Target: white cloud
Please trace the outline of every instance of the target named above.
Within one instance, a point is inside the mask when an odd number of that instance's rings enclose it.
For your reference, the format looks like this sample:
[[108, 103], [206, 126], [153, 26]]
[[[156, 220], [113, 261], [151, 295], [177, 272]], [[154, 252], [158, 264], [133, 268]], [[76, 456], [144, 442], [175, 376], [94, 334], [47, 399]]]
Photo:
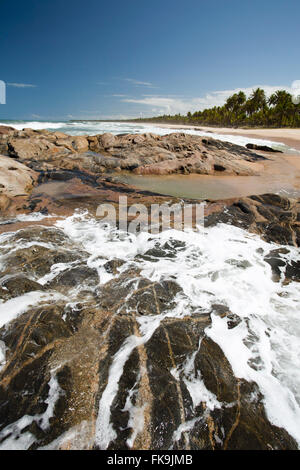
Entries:
[[292, 99], [295, 104], [299, 104], [300, 102], [300, 80], [296, 80], [292, 82], [291, 88], [293, 97]]
[[291, 93], [295, 93], [295, 89], [300, 85], [300, 81], [293, 82], [292, 87], [282, 86], [258, 85], [245, 88], [239, 88], [228, 90], [220, 90], [207, 93], [204, 96], [191, 98], [184, 98], [156, 95], [145, 95], [141, 98], [125, 98], [121, 100], [122, 102], [140, 104], [143, 108], [141, 110], [149, 113], [149, 106], [153, 115], [154, 112], [161, 114], [174, 114], [178, 113], [185, 114], [189, 111], [192, 112], [215, 106], [222, 106], [230, 95], [243, 91], [248, 97], [252, 92], [253, 90], [259, 87], [264, 89], [268, 97], [277, 90], [286, 90]]
[[152, 88], [156, 88], [153, 84], [149, 82], [141, 81], [135, 79], [129, 78], [124, 78], [123, 80], [128, 82], [136, 86], [142, 86]]
[[123, 94], [114, 94], [110, 95], [106, 95], [106, 96], [119, 97], [124, 98], [128, 96], [129, 95]]
[[16, 83], [7, 83], [8, 86], [19, 88], [34, 88], [38, 86], [33, 84]]

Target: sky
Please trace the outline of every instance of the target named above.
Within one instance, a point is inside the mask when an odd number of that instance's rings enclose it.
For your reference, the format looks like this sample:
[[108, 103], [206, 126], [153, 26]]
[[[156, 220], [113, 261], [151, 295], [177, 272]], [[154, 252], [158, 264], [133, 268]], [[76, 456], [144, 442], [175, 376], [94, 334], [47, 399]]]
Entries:
[[300, 8], [299, 0], [112, 0], [108, 1], [94, 0], [0, 0], [0, 52], [1, 56], [0, 77], [6, 84], [6, 104], [0, 104], [0, 119], [55, 120], [82, 119], [117, 119], [179, 113], [184, 114], [215, 105], [222, 105], [229, 95], [240, 89], [249, 94], [254, 87], [263, 86], [269, 94], [280, 87], [290, 90], [294, 81], [300, 79], [300, 30], [299, 26]]

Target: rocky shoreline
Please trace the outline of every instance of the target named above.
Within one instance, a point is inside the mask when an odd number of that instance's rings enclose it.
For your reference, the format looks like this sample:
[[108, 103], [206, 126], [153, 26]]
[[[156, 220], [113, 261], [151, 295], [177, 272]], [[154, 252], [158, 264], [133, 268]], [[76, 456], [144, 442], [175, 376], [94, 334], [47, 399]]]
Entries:
[[[225, 322], [230, 332], [248, 321], [232, 312], [226, 304], [213, 304], [208, 308], [199, 300], [199, 307], [186, 310], [184, 290], [175, 276], [156, 280], [146, 275], [149, 266], [175, 259], [187, 248], [185, 242], [178, 239], [147, 241], [151, 245], [127, 259], [103, 253], [93, 257], [86, 246], [76, 241], [77, 231], [87, 232], [92, 244], [97, 242], [89, 228], [99, 202], [117, 203], [119, 195], [127, 194], [129, 203], [174, 202], [178, 199], [138, 190], [114, 181], [114, 173], [125, 169], [139, 174], [198, 173], [226, 172], [232, 174], [254, 174], [256, 162], [265, 157], [238, 146], [181, 134], [165, 136], [141, 135], [75, 137], [44, 131], [0, 129], [0, 181], [1, 185], [0, 206], [2, 219], [0, 245], [1, 273], [0, 286], [0, 448], [105, 449], [298, 449], [297, 441], [284, 429], [271, 423], [265, 408], [265, 399], [256, 382], [237, 377], [225, 353], [209, 333], [215, 320]], [[300, 201], [271, 194], [213, 202], [208, 201], [205, 211], [206, 225], [209, 229], [222, 223], [257, 234], [266, 242], [285, 246], [257, 248], [261, 264], [271, 269], [273, 281], [285, 285], [300, 281], [300, 263], [290, 260], [290, 250], [300, 246]], [[69, 229], [66, 220], [77, 208], [88, 209], [91, 215], [84, 219], [69, 219], [80, 227]], [[57, 216], [35, 222], [18, 219], [19, 214], [34, 213]], [[66, 183], [62, 193], [43, 192], [45, 184]], [[234, 267], [242, 271], [250, 266], [246, 259]], [[181, 301], [185, 306], [182, 312], [170, 314]], [[99, 284], [99, 265], [106, 282]], [[260, 364], [254, 361], [250, 367], [259, 371]]]
[[[117, 180], [110, 177], [123, 171], [132, 172], [139, 175], [165, 175], [174, 173], [185, 174], [198, 174], [257, 175], [261, 170], [260, 163], [269, 158], [246, 148], [225, 142], [178, 133], [161, 136], [153, 134], [124, 134], [117, 136], [106, 134], [91, 136], [71, 136], [58, 132], [27, 129], [18, 132], [12, 128], [0, 126], [0, 163], [2, 170], [0, 174], [0, 209], [3, 214], [10, 214], [36, 210], [43, 210], [42, 204], [35, 202], [38, 198], [32, 197], [32, 188], [48, 182], [71, 181], [73, 185], [69, 193], [73, 195], [80, 194], [90, 195], [97, 198], [97, 192], [116, 191], [117, 186], [120, 186], [120, 192], [130, 192], [135, 190], [129, 187], [127, 191], [124, 185], [116, 184]], [[6, 166], [10, 162], [17, 162], [15, 166]], [[17, 182], [24, 176], [22, 186]], [[51, 204], [48, 199], [47, 205]]]

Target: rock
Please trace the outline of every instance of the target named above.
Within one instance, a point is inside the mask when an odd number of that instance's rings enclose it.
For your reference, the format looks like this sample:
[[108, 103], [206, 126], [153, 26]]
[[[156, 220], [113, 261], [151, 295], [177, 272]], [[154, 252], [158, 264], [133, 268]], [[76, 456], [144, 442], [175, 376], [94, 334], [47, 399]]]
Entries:
[[115, 144], [117, 139], [114, 135], [109, 133], [104, 133], [106, 134], [100, 135], [98, 137], [99, 143], [102, 148], [106, 150], [112, 147], [114, 147]]
[[9, 298], [17, 297], [26, 293], [39, 290], [44, 290], [44, 287], [40, 284], [30, 279], [29, 279], [22, 275], [18, 274], [19, 275], [5, 276], [0, 280], [1, 291], [0, 294], [0, 298], [5, 301], [11, 299]]
[[79, 286], [82, 288], [86, 288], [92, 286], [96, 286], [99, 282], [99, 277], [96, 270], [88, 267], [85, 265], [81, 265], [67, 269], [60, 273], [51, 281], [47, 283], [47, 287], [51, 289], [63, 290], [64, 292], [66, 287], [74, 287]]
[[73, 146], [77, 152], [81, 153], [86, 152], [89, 150], [89, 144], [87, 138], [86, 138], [82, 136], [78, 136], [73, 138]]
[[251, 143], [247, 143], [249, 144], [246, 144], [246, 148], [253, 150], [256, 150], [268, 152], [283, 153], [283, 152], [277, 149], [275, 149], [271, 147], [264, 145], [259, 145]]
[[15, 131], [15, 129], [9, 126], [6, 126], [0, 125], [0, 135], [6, 135], [11, 133]]
[[273, 275], [273, 281], [278, 282], [281, 280], [286, 284], [291, 281], [295, 281], [300, 282], [300, 262], [298, 261], [290, 260], [288, 256], [289, 250], [285, 248], [277, 248], [279, 249], [271, 250], [268, 254], [264, 259], [271, 267]]
[[289, 250], [282, 248], [280, 248], [275, 250], [271, 250], [268, 254], [264, 259], [271, 267], [273, 275], [272, 277], [274, 281], [275, 282], [279, 282], [281, 278], [282, 274], [284, 277], [285, 269], [281, 269], [286, 267], [286, 260], [280, 256], [289, 253]]
[[259, 234], [267, 241], [281, 244], [299, 246], [300, 240], [298, 235], [300, 227], [300, 223], [297, 216], [300, 212], [300, 205], [298, 200], [291, 199], [274, 194], [264, 194], [259, 196], [253, 196], [222, 201], [218, 201], [207, 205], [205, 212], [205, 222], [206, 226], [212, 226], [219, 222], [234, 225]]
[[0, 194], [12, 197], [20, 195], [24, 195], [28, 194], [36, 183], [38, 176], [38, 174], [26, 166], [8, 157], [0, 155]]
[[185, 243], [180, 241], [171, 239], [171, 240], [167, 242], [162, 246], [158, 243], [155, 244], [154, 247], [148, 250], [142, 255], [138, 255], [138, 258], [155, 262], [162, 258], [175, 258], [178, 252], [185, 248]]
[[11, 201], [12, 202], [11, 198], [6, 195], [1, 194], [1, 190], [0, 193], [0, 211], [3, 215], [7, 213], [11, 205]]
[[49, 273], [53, 264], [62, 263], [68, 263], [76, 260], [77, 256], [74, 254], [63, 249], [60, 250], [48, 248], [37, 245], [33, 245], [29, 248], [21, 248], [16, 250], [13, 257], [7, 258], [7, 262], [4, 258], [4, 266], [7, 271], [11, 262], [13, 263], [14, 269], [17, 273], [21, 268], [24, 273], [37, 278], [41, 277]]
[[100, 152], [100, 148], [99, 141], [97, 137], [98, 136], [88, 136], [87, 138], [89, 146], [89, 149], [94, 152]]
[[[35, 165], [35, 169], [43, 170], [53, 168], [83, 169], [99, 173], [119, 168], [139, 174], [166, 174], [177, 173], [188, 174], [192, 173], [205, 174], [212, 174], [219, 171], [229, 174], [252, 175], [258, 172], [257, 167], [253, 164], [265, 158], [255, 153], [237, 145], [180, 133], [161, 136], [150, 134], [121, 134], [116, 136], [110, 133], [94, 136], [69, 136], [60, 132], [38, 131], [30, 129], [20, 130], [1, 135], [0, 144], [0, 151], [12, 157], [17, 158], [31, 165]], [[95, 153], [101, 153], [103, 158], [97, 161]], [[94, 155], [88, 154], [90, 150]]]
[[[54, 228], [42, 228], [37, 226], [29, 228], [22, 229], [16, 232], [13, 236], [8, 239], [7, 244], [3, 242], [0, 252], [3, 257], [2, 273], [6, 274], [18, 274], [21, 272], [32, 278], [37, 279], [49, 273], [53, 265], [59, 263], [71, 263], [79, 260], [87, 254], [79, 250], [76, 254], [70, 250], [70, 246], [66, 238], [61, 231]], [[11, 243], [15, 243], [16, 249], [10, 254]], [[30, 240], [29, 247], [25, 244]]]
[[195, 359], [195, 368], [200, 370], [202, 376], [207, 389], [214, 394], [219, 402], [230, 404], [231, 409], [230, 413], [226, 407], [218, 407], [214, 410], [208, 412], [205, 419], [208, 427], [211, 431], [210, 437], [207, 432], [203, 432], [203, 426], [196, 424], [190, 437], [194, 449], [199, 448], [197, 443], [202, 443], [202, 449], [212, 449], [235, 450], [240, 449], [257, 450], [285, 448], [296, 448], [296, 444], [285, 431], [269, 423], [265, 413], [262, 398], [255, 383], [251, 383], [235, 378], [230, 365], [219, 346], [209, 338], [204, 337], [201, 343], [200, 349]]
[[124, 263], [124, 261], [120, 259], [113, 259], [113, 260], [106, 262], [104, 265], [105, 270], [109, 273], [114, 275], [118, 274], [119, 270], [119, 269]]

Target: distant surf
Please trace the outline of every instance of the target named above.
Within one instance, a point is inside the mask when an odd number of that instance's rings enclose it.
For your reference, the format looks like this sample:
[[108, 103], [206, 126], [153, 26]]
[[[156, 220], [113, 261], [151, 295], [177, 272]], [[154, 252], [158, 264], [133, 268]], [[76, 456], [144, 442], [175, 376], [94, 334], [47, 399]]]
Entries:
[[40, 130], [44, 129], [52, 131], [57, 131], [72, 135], [93, 135], [105, 133], [119, 134], [126, 133], [133, 133], [137, 134], [152, 133], [164, 135], [176, 132], [183, 132], [189, 134], [209, 137], [239, 145], [244, 146], [248, 143], [252, 143], [260, 145], [266, 145], [278, 150], [289, 153], [299, 153], [294, 149], [286, 145], [282, 142], [275, 142], [270, 140], [254, 138], [228, 134], [220, 134], [216, 132], [207, 132], [201, 129], [190, 128], [182, 128], [179, 126], [175, 128], [168, 128], [163, 125], [158, 126], [147, 123], [142, 124], [138, 123], [111, 121], [26, 121], [15, 120], [7, 121], [0, 121], [0, 124], [11, 126], [18, 130], [25, 128], [31, 128], [36, 130]]

